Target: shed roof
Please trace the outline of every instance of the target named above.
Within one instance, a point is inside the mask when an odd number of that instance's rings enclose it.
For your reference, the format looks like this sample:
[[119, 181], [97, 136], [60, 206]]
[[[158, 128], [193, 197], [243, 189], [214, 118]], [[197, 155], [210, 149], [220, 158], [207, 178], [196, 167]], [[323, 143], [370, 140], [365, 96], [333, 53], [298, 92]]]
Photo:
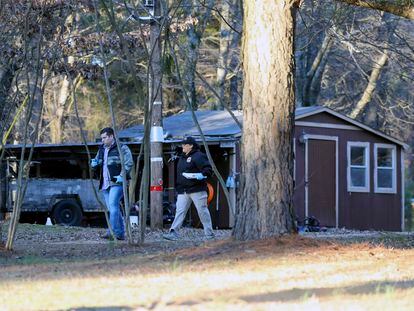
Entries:
[[[228, 111], [223, 110], [221, 111], [196, 111], [195, 115], [207, 140], [217, 140], [241, 136], [241, 130], [238, 125]], [[180, 139], [185, 136], [200, 136], [197, 128], [194, 122], [190, 110], [176, 115], [164, 118], [163, 123], [164, 136], [168, 141]], [[406, 148], [409, 146], [394, 138], [333, 110], [323, 106], [312, 106], [308, 107], [300, 107], [295, 110], [295, 121], [309, 116], [325, 112], [341, 119], [353, 125], [382, 137]], [[144, 130], [143, 125], [138, 125], [123, 130], [118, 133], [119, 137], [124, 140], [131, 140], [140, 141], [144, 134]], [[241, 111], [231, 111], [241, 124], [243, 121], [243, 116]]]
[[[195, 111], [196, 117], [205, 136], [213, 138], [224, 137], [236, 137], [241, 135], [241, 130], [228, 111]], [[168, 117], [163, 119], [163, 123], [164, 137], [173, 139], [176, 138], [181, 138], [185, 136], [199, 136], [199, 132], [194, 122], [190, 110], [182, 113]], [[137, 125], [123, 130], [118, 133], [119, 138], [124, 139], [128, 139], [141, 140], [144, 134], [144, 129], [143, 125]], [[233, 113], [240, 123], [242, 121], [242, 111], [233, 111]]]
[[343, 114], [337, 112], [329, 108], [322, 106], [313, 106], [309, 107], [302, 107], [296, 109], [295, 117], [295, 121], [313, 115], [325, 112], [345, 121], [351, 124], [367, 131], [400, 145], [405, 149], [407, 149], [408, 145], [380, 131], [374, 129]]

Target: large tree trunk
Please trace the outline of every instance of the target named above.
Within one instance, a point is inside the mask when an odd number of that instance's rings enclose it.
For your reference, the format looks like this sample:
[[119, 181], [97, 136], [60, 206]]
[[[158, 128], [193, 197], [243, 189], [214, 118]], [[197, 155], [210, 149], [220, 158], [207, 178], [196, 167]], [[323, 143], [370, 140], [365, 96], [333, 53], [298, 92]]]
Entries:
[[244, 122], [242, 144], [242, 171], [240, 199], [233, 234], [238, 239], [244, 240], [264, 238], [289, 233], [294, 230], [293, 202], [293, 171], [292, 138], [294, 122], [295, 101], [294, 88], [294, 56], [293, 49], [294, 27], [294, 1], [284, 0], [265, 0], [260, 2], [245, 0], [244, 21], [243, 59], [244, 69], [244, 87], [243, 100]]

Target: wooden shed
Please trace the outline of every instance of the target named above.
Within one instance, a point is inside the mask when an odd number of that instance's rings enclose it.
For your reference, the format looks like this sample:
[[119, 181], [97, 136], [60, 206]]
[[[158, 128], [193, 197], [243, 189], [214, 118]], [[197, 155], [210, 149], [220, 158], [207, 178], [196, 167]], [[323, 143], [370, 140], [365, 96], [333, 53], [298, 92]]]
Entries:
[[294, 143], [295, 161], [295, 182], [294, 205], [298, 219], [302, 220], [309, 216], [313, 216], [320, 220], [322, 226], [351, 228], [363, 230], [367, 229], [397, 231], [404, 230], [404, 150], [408, 147], [403, 143], [350, 118], [325, 107], [302, 107], [296, 110]]

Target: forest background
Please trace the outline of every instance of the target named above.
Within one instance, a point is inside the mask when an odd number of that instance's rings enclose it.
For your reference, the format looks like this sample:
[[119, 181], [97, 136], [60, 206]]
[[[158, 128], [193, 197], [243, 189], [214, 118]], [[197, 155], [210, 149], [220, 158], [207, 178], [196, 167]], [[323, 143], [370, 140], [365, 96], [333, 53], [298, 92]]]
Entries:
[[[80, 142], [81, 136], [80, 125], [88, 141], [95, 141], [101, 128], [111, 124], [111, 116], [104, 76], [108, 79], [118, 129], [142, 123], [148, 101], [148, 50], [150, 30], [145, 20], [150, 14], [152, 1], [48, 1], [0, 1], [0, 132], [3, 144], [21, 142], [25, 140], [48, 143]], [[354, 6], [335, 1], [317, 1], [305, 0], [296, 13], [295, 46], [296, 73], [295, 77], [296, 107], [318, 105], [324, 105], [351, 117], [413, 146], [414, 94], [414, 27], [412, 21], [395, 15]], [[188, 97], [193, 109], [242, 109], [243, 67], [241, 61], [241, 35], [244, 27], [254, 27], [254, 25], [243, 25], [242, 2], [237, 0], [219, 0], [193, 1], [163, 1], [161, 22], [163, 111], [165, 117], [189, 108], [183, 97]], [[407, 153], [407, 199], [413, 196], [413, 178], [412, 152]], [[266, 41], [261, 48], [266, 49]]]

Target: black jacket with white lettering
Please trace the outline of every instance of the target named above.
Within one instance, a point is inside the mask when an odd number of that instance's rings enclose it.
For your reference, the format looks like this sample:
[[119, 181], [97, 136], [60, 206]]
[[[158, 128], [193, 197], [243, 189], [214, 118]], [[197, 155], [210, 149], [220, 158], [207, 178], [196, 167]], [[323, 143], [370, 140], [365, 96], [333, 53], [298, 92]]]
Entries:
[[187, 155], [183, 154], [179, 157], [177, 168], [177, 173], [176, 190], [178, 194], [189, 193], [193, 193], [203, 191], [207, 191], [206, 179], [201, 180], [193, 179], [188, 179], [183, 176], [182, 173], [202, 173], [204, 176], [209, 177], [212, 175], [212, 168], [210, 164], [206, 155], [200, 151], [197, 145], [193, 145], [192, 149]]

